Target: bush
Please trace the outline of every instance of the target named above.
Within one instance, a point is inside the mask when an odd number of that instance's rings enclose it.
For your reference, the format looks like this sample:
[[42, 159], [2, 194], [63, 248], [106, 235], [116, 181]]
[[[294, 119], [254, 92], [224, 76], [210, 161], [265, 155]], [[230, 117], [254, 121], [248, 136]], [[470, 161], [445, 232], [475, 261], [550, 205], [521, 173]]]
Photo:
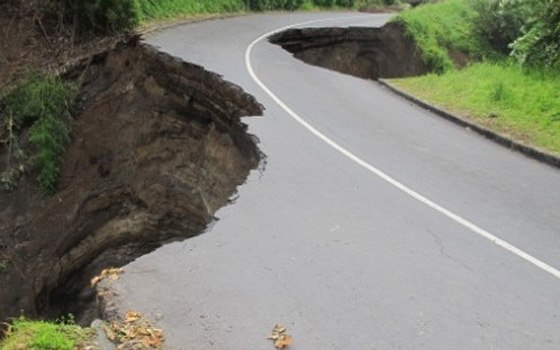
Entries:
[[302, 7], [304, 2], [304, 0], [285, 0], [284, 9], [289, 10], [296, 10]]
[[139, 23], [141, 18], [141, 14], [138, 0], [96, 0], [80, 1], [66, 0], [65, 9], [66, 7], [67, 15], [71, 16], [70, 20], [73, 21], [81, 32], [106, 33], [113, 33], [126, 31], [130, 31], [136, 27]]
[[304, 0], [250, 0], [250, 6], [251, 10], [257, 11], [276, 10], [295, 10], [300, 8], [304, 4]]
[[545, 65], [560, 70], [560, 1], [554, 0], [545, 5], [536, 2], [531, 5], [534, 15], [525, 26], [523, 35], [513, 42], [511, 46], [513, 48], [512, 55], [518, 59], [522, 64], [531, 65]]
[[415, 7], [423, 3], [425, 1], [423, 0], [408, 0], [407, 2], [413, 7]]
[[164, 1], [156, 0], [137, 0], [140, 13], [140, 21], [148, 19], [155, 19], [168, 18], [181, 15], [188, 15], [206, 13], [226, 13], [240, 11], [244, 10], [246, 5], [245, 0], [208, 0], [204, 1], [192, 0], [168, 0]]
[[343, 7], [351, 8], [355, 6], [355, 0], [336, 0], [336, 6]]
[[336, 0], [313, 0], [314, 4], [321, 7], [331, 7], [335, 5], [336, 4]]
[[530, 1], [522, 0], [476, 0], [473, 4], [474, 9], [476, 10], [478, 15], [475, 22], [476, 34], [480, 37], [488, 41], [492, 48], [504, 54], [509, 54], [511, 50], [510, 46], [522, 33], [523, 29], [529, 18], [533, 15], [534, 7]]

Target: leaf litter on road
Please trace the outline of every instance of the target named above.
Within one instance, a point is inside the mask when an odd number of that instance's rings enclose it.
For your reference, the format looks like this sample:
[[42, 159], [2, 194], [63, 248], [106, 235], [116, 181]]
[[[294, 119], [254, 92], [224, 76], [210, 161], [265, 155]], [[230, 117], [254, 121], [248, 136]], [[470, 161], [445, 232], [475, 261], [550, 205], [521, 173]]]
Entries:
[[118, 276], [123, 272], [123, 268], [109, 268], [102, 270], [101, 273], [94, 277], [90, 280], [90, 284], [92, 288], [95, 288], [97, 284], [101, 281], [106, 278], [108, 278], [112, 280], [116, 280], [120, 277]]
[[275, 325], [272, 331], [272, 334], [267, 338], [271, 340], [272, 340], [276, 349], [282, 349], [287, 347], [291, 345], [292, 343], [292, 337], [290, 334], [286, 333], [287, 329], [285, 326], [277, 325]]
[[117, 344], [117, 350], [163, 350], [164, 335], [162, 330], [154, 327], [148, 320], [144, 319], [141, 313], [134, 311], [128, 311], [123, 320], [124, 321], [114, 321], [108, 326], [104, 327], [107, 337], [112, 341]]

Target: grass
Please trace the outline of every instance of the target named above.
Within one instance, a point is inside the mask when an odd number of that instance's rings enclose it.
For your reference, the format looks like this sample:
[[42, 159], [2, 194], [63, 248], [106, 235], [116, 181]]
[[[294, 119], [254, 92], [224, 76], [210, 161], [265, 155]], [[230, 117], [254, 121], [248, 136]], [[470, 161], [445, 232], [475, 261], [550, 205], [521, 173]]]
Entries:
[[48, 195], [54, 192], [59, 178], [60, 166], [65, 147], [70, 139], [71, 129], [71, 115], [70, 110], [76, 94], [76, 89], [71, 85], [65, 83], [55, 76], [40, 74], [36, 72], [32, 72], [19, 84], [3, 96], [2, 101], [4, 107], [5, 119], [14, 120], [11, 127], [16, 133], [20, 133], [29, 126], [29, 138], [35, 149], [34, 162], [38, 170], [38, 181], [43, 194]]
[[11, 322], [5, 337], [0, 343], [1, 350], [73, 350], [85, 348], [85, 344], [91, 343], [92, 333], [90, 329], [80, 327], [72, 323], [58, 323], [42, 321], [32, 321], [21, 317]]
[[432, 72], [442, 73], [455, 67], [449, 56], [449, 51], [455, 49], [466, 53], [473, 58], [486, 56], [490, 54], [483, 41], [476, 39], [474, 24], [477, 14], [470, 4], [470, 0], [450, 0], [443, 2], [428, 4], [402, 12], [392, 20], [403, 24], [406, 29], [406, 34], [417, 43], [422, 52], [422, 58]]
[[514, 63], [504, 61], [500, 63], [481, 62], [472, 64], [461, 70], [450, 70], [441, 75], [431, 74], [419, 77], [391, 80], [392, 84], [426, 101], [448, 110], [471, 118], [476, 122], [520, 141], [531, 144], [560, 156], [560, 76], [549, 72], [546, 68], [526, 70]]
[[138, 5], [140, 21], [143, 22], [150, 20], [173, 18], [186, 15], [208, 14], [229, 13], [240, 12], [245, 10], [244, 2], [239, 0], [207, 0], [203, 1], [197, 0], [168, 0], [164, 1], [154, 0], [138, 0]]

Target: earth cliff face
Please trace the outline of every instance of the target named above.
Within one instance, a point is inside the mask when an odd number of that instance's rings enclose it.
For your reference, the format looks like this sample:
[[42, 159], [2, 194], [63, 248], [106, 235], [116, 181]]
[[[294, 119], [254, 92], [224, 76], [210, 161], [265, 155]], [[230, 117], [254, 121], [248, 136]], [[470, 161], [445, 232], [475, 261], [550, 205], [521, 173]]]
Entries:
[[289, 29], [269, 37], [270, 42], [279, 45], [299, 59], [307, 63], [358, 77], [369, 79], [404, 77], [418, 75], [426, 73], [428, 69], [421, 59], [420, 51], [414, 41], [406, 37], [404, 27], [397, 23], [390, 23], [380, 28], [360, 27], [338, 28], [315, 28]]
[[0, 259], [3, 263], [0, 273], [0, 319], [19, 315], [21, 310], [28, 316], [75, 312], [76, 302], [89, 302], [94, 294], [87, 287], [87, 281], [103, 268], [122, 265], [172, 239], [186, 238], [201, 233], [219, 208], [227, 204], [237, 186], [244, 182], [250, 170], [258, 167], [260, 155], [254, 140], [240, 120], [240, 116], [261, 115], [262, 107], [241, 89], [198, 66], [182, 62], [146, 46], [133, 41], [84, 60], [65, 75], [81, 83], [80, 103], [73, 130], [73, 139], [66, 152], [59, 189], [52, 197], [42, 199], [30, 173], [14, 192], [2, 192], [0, 198]]

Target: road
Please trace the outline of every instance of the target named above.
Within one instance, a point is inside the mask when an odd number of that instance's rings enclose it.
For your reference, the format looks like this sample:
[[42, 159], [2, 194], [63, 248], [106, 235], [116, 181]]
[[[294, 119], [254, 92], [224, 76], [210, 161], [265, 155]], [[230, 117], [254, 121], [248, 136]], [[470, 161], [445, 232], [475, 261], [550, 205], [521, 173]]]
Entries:
[[261, 150], [267, 155], [265, 171], [254, 171], [244, 186], [240, 186], [236, 203], [218, 211], [218, 220], [204, 234], [183, 242], [170, 244], [129, 264], [119, 282], [124, 309], [133, 308], [159, 319], [158, 325], [165, 329], [167, 349], [273, 349], [267, 337], [275, 323], [285, 324], [295, 340], [292, 349], [452, 349], [456, 350], [499, 349], [560, 349], [560, 279], [556, 274], [560, 268], [560, 172], [504, 148], [404, 101], [374, 82], [347, 76], [300, 62], [278, 47], [257, 38], [271, 31], [291, 24], [321, 20], [299, 26], [381, 26], [388, 16], [347, 13], [270, 14], [209, 21], [180, 26], [151, 34], [146, 42], [187, 61], [197, 63], [242, 86], [267, 108], [263, 118], [245, 118], [250, 132], [258, 136]]

